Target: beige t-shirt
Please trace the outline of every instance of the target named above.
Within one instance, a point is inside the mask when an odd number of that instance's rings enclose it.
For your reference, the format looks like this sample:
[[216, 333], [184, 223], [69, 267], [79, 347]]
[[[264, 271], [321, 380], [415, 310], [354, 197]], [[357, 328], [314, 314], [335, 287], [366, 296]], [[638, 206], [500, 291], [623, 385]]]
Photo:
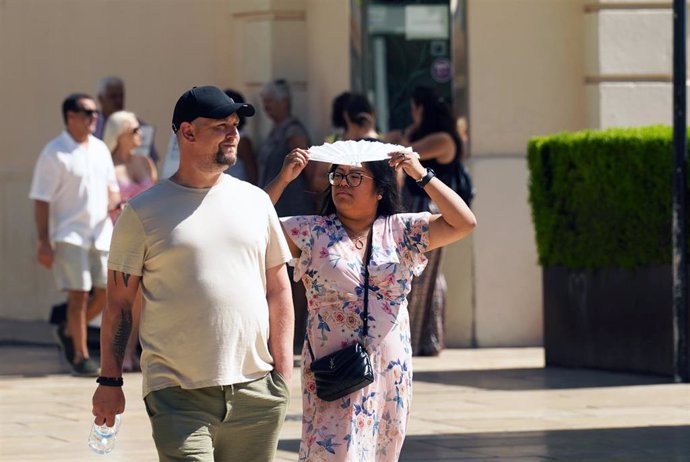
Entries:
[[271, 370], [273, 361], [268, 349], [269, 323], [265, 270], [286, 263], [291, 257], [278, 218], [268, 196], [261, 189], [223, 174], [220, 183], [208, 189], [185, 188], [167, 179], [131, 200], [116, 223], [109, 255], [108, 269], [141, 276], [144, 299], [140, 328], [144, 396], [153, 391], [174, 386], [190, 389], [246, 382], [262, 377]]

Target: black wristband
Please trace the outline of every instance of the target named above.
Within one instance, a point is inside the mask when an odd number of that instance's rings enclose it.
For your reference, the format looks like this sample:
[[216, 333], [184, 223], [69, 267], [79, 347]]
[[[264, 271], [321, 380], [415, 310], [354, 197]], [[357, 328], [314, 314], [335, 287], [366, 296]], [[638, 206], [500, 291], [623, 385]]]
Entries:
[[122, 387], [124, 382], [122, 377], [117, 378], [115, 377], [107, 377], [99, 376], [96, 380], [97, 383], [104, 386], [115, 387]]
[[430, 168], [427, 168], [427, 172], [426, 173], [423, 177], [416, 181], [416, 183], [420, 188], [424, 188], [430, 181], [435, 175], [435, 171]]

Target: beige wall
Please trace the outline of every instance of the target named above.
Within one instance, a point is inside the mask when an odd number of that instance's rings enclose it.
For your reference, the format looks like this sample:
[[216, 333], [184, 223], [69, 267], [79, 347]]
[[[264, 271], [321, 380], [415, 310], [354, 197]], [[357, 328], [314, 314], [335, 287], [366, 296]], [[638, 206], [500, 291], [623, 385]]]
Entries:
[[442, 269], [447, 285], [447, 301], [445, 323], [445, 342], [448, 347], [468, 347], [475, 346], [475, 325], [474, 274], [474, 233], [466, 238], [447, 247], [442, 260]]
[[[236, 23], [235, 72], [244, 93], [253, 105], [261, 106], [259, 94], [263, 83], [274, 78], [285, 78], [290, 82], [293, 95], [293, 110], [310, 129], [313, 142], [321, 142], [329, 127], [330, 102], [333, 97], [349, 87], [349, 3], [337, 0], [245, 0], [228, 2], [228, 9]], [[270, 130], [271, 122], [260, 110], [249, 130], [258, 142]], [[343, 18], [338, 21], [332, 21], [332, 17]]]
[[330, 121], [331, 103], [333, 98], [342, 92], [350, 89], [350, 19], [349, 1], [343, 0], [308, 0], [305, 7], [308, 12], [307, 28], [308, 38], [306, 46], [307, 64], [310, 79], [307, 109], [310, 119], [311, 134], [314, 142], [320, 143], [331, 130]]
[[[156, 145], [163, 154], [167, 146], [172, 108], [178, 96], [192, 85], [207, 84], [235, 87], [257, 105], [259, 87], [271, 78], [285, 77], [295, 84], [295, 107], [318, 136], [327, 131], [331, 97], [349, 87], [348, 37], [349, 2], [334, 0], [257, 1], [215, 0], [145, 0], [116, 2], [101, 0], [50, 1], [46, 0], [3, 0], [0, 5], [0, 99], [3, 103], [0, 119], [0, 272], [0, 316], [21, 319], [47, 319], [51, 304], [62, 300], [62, 295], [55, 291], [50, 273], [34, 263], [35, 234], [32, 205], [27, 198], [33, 165], [42, 147], [62, 130], [60, 107], [62, 99], [73, 91], [95, 92], [96, 80], [107, 75], [119, 75], [126, 81], [127, 106], [157, 128]], [[261, 114], [250, 126], [250, 132], [258, 139], [269, 127]]]
[[601, 128], [661, 124], [672, 125], [673, 18], [670, 2], [643, 2], [639, 1], [590, 4], [586, 10], [585, 25], [592, 44], [586, 48], [585, 67], [587, 87], [588, 125], [593, 128]]
[[530, 136], [584, 128], [586, 121], [583, 76], [583, 8], [580, 0], [468, 0], [470, 118], [471, 166], [478, 193], [473, 207], [479, 222], [475, 237], [476, 337], [479, 346], [521, 345], [537, 345], [542, 343], [541, 271], [538, 264], [527, 194], [526, 144]]

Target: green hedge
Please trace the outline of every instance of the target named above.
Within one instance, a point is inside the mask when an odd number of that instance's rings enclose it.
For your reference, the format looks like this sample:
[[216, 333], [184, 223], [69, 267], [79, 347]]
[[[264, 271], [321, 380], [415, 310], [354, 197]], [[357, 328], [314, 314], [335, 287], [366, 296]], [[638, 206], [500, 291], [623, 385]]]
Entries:
[[561, 266], [574, 269], [612, 267], [631, 268], [645, 266], [670, 264], [672, 251], [672, 128], [663, 126], [637, 128], [613, 129], [602, 131], [586, 131], [531, 138], [528, 145], [528, 158], [530, 174], [529, 193], [540, 264], [544, 266]]

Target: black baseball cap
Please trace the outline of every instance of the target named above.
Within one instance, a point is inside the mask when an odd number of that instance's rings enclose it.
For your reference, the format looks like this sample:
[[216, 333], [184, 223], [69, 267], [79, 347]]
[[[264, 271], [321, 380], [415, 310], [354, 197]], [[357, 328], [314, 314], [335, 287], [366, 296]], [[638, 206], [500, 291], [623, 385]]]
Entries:
[[177, 133], [182, 122], [190, 122], [199, 117], [203, 117], [213, 119], [223, 119], [236, 112], [240, 116], [249, 117], [255, 115], [255, 110], [252, 105], [244, 103], [237, 103], [224, 92], [220, 89], [214, 86], [202, 86], [195, 87], [185, 92], [178, 100], [173, 111], [172, 126], [173, 132]]

